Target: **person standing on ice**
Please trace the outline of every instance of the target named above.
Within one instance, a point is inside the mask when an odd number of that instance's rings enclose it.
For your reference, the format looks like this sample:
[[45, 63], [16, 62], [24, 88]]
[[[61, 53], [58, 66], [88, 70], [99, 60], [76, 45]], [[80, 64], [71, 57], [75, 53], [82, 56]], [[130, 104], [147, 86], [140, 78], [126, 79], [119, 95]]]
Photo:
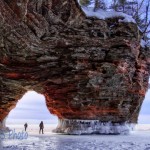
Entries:
[[25, 132], [28, 126], [28, 124], [26, 123], [24, 124]]
[[40, 134], [42, 130], [42, 134], [44, 134], [43, 129], [44, 129], [44, 125], [42, 120], [41, 123], [39, 125], [40, 128], [39, 133]]

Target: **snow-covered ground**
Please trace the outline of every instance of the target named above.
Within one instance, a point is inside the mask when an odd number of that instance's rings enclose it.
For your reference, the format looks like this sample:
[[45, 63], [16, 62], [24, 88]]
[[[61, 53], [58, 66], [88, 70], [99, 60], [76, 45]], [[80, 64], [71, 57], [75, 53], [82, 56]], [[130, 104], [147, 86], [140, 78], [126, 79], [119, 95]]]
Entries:
[[[56, 126], [45, 125], [45, 130], [44, 135], [39, 135], [38, 132], [38, 125], [33, 125], [28, 127], [28, 135], [27, 139], [19, 140], [21, 139], [9, 139], [7, 136], [6, 138], [2, 140], [1, 138], [0, 143], [0, 150], [150, 150], [150, 125], [139, 125], [137, 126], [135, 131], [134, 131], [129, 135], [83, 135], [79, 136], [55, 134], [51, 132]], [[14, 130], [14, 128], [16, 133], [22, 131], [23, 129], [23, 124], [22, 126], [18, 125], [18, 126], [11, 125], [10, 128]]]

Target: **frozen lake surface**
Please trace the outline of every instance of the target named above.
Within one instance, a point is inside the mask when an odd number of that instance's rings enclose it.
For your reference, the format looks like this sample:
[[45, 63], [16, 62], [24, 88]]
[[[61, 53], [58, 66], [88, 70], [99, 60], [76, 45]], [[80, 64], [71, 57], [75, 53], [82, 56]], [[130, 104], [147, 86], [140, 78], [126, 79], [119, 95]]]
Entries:
[[[79, 135], [74, 135], [76, 136], [70, 135], [65, 135], [55, 134], [50, 131], [55, 127], [53, 126], [45, 125], [45, 130], [44, 135], [39, 135], [38, 132], [38, 125], [35, 125], [28, 128], [28, 138], [23, 140], [17, 139], [9, 139], [7, 136], [5, 139], [1, 139], [0, 144], [0, 150], [150, 150], [150, 126], [143, 126], [143, 125], [136, 127], [136, 131], [134, 131], [129, 135]], [[9, 126], [13, 131], [15, 128], [15, 133], [20, 132], [23, 130], [23, 126]]]

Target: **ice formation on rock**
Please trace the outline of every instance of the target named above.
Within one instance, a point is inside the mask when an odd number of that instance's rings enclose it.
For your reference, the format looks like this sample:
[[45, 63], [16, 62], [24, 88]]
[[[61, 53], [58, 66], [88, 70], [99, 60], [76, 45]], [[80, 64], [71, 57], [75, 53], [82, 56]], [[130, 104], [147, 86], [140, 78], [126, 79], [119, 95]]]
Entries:
[[111, 121], [109, 122], [102, 122], [98, 120], [77, 120], [71, 119], [73, 120], [64, 119], [60, 119], [57, 128], [52, 132], [60, 133], [71, 134], [75, 134], [79, 135], [84, 134], [129, 134], [134, 128], [134, 124], [130, 124], [125, 122], [123, 123], [112, 123]]

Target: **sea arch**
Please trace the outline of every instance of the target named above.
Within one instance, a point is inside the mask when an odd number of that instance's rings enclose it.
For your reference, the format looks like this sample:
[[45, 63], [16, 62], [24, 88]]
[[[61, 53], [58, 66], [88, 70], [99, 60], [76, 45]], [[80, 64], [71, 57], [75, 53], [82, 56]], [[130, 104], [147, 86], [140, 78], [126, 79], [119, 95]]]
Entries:
[[[2, 122], [21, 97], [29, 90], [33, 90], [44, 95], [46, 99], [47, 107], [51, 113], [57, 115], [60, 120], [60, 125], [56, 132], [66, 132], [70, 134], [81, 133], [90, 133], [94, 132], [99, 133], [118, 133], [129, 131], [128, 128], [132, 123], [136, 123], [142, 102], [148, 87], [149, 69], [149, 49], [140, 46], [140, 34], [136, 25], [132, 22], [128, 23], [120, 22], [120, 19], [125, 19], [121, 16], [116, 18], [109, 18], [106, 20], [101, 20], [94, 17], [86, 17], [75, 0], [45, 0], [41, 1], [31, 0], [18, 1], [0, 0], [0, 34], [0, 99], [0, 121]], [[98, 128], [93, 128], [97, 130], [88, 132], [88, 127], [82, 131], [80, 124], [88, 124], [86, 120], [95, 120], [100, 122], [95, 124], [99, 124]], [[103, 130], [106, 123], [111, 129]]]

